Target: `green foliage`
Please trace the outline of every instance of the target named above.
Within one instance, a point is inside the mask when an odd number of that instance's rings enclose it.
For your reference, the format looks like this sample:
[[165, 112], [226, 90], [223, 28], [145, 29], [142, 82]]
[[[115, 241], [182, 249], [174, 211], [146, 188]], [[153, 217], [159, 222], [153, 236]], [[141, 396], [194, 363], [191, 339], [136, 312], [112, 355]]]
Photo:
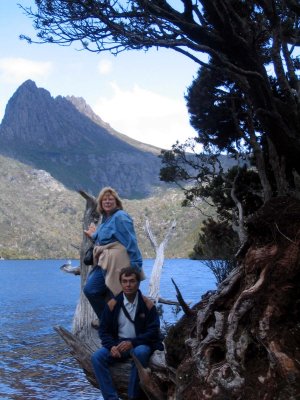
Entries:
[[234, 166], [225, 171], [219, 159], [219, 155], [206, 153], [187, 153], [186, 146], [190, 146], [190, 143], [174, 145], [172, 151], [163, 151], [161, 155], [163, 167], [160, 173], [160, 179], [177, 183], [184, 190], [185, 198], [183, 202], [183, 206], [196, 206], [202, 207], [203, 201], [207, 203], [215, 206], [220, 218], [229, 222], [233, 222], [233, 217], [235, 206], [231, 193], [234, 187], [236, 197], [243, 205], [245, 217], [249, 215], [258, 209], [262, 204], [262, 189], [259, 177], [256, 171], [245, 163], [242, 167]]
[[[186, 97], [191, 124], [195, 129], [198, 135], [197, 141], [203, 145], [204, 149], [208, 150], [215, 146], [221, 151], [226, 151], [232, 154], [236, 154], [237, 148], [241, 147], [241, 142], [245, 133], [240, 128], [241, 124], [245, 122], [246, 114], [245, 109], [243, 109], [244, 103], [241, 91], [233, 81], [228, 79], [224, 73], [220, 73], [220, 70], [201, 68], [197, 76], [188, 90]], [[246, 143], [243, 142], [244, 152]]]
[[213, 178], [209, 185], [203, 186], [199, 192], [199, 195], [205, 198], [210, 198], [217, 208], [217, 212], [220, 218], [227, 221], [232, 222], [232, 211], [235, 207], [235, 204], [231, 196], [232, 184], [235, 179], [235, 194], [243, 206], [244, 216], [247, 217], [260, 208], [262, 204], [262, 189], [257, 172], [244, 165], [242, 168], [234, 167], [228, 170], [226, 173], [218, 175]]
[[197, 241], [194, 247], [191, 258], [196, 259], [201, 259], [205, 260], [205, 264], [213, 273], [216, 278], [217, 283], [221, 283], [236, 266], [235, 254], [239, 245], [238, 235], [232, 230], [232, 226], [225, 222], [217, 222], [212, 219], [205, 220]]
[[205, 260], [204, 263], [213, 273], [216, 279], [217, 284], [220, 284], [223, 280], [227, 278], [231, 271], [236, 267], [236, 263], [234, 259], [230, 259], [232, 260]]
[[210, 218], [203, 222], [203, 226], [199, 235], [198, 240], [194, 247], [194, 258], [203, 259], [212, 259], [229, 260], [233, 259], [235, 253], [238, 247], [239, 243], [238, 238], [236, 234], [232, 229], [231, 225], [226, 222], [218, 222]]
[[235, 166], [224, 172], [221, 164], [215, 155], [210, 156], [204, 153], [191, 155], [186, 153], [184, 146], [178, 144], [169, 152], [164, 152], [161, 157], [165, 166], [161, 171], [161, 179], [173, 180], [184, 188], [185, 199], [182, 206], [195, 206], [203, 210], [203, 204], [211, 204], [216, 208], [217, 220], [210, 218], [204, 221], [204, 225], [194, 247], [191, 257], [209, 260], [207, 264], [216, 277], [217, 281], [221, 282], [236, 265], [234, 257], [239, 245], [239, 238], [233, 229], [239, 217], [237, 213], [236, 204], [233, 198], [232, 191], [243, 208], [243, 217], [246, 218], [254, 212], [263, 204], [262, 197], [262, 189], [257, 171], [245, 164], [241, 167]]

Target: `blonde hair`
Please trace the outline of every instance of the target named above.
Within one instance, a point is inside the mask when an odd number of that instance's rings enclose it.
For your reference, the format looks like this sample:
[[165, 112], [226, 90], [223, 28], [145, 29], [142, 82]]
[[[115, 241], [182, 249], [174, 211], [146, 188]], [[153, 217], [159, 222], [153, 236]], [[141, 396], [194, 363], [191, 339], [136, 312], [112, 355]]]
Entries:
[[109, 187], [104, 187], [99, 193], [99, 194], [97, 198], [97, 210], [99, 213], [103, 213], [102, 202], [104, 196], [108, 194], [113, 196], [115, 198], [118, 210], [119, 209], [123, 209], [123, 205], [121, 200], [117, 192], [113, 188]]

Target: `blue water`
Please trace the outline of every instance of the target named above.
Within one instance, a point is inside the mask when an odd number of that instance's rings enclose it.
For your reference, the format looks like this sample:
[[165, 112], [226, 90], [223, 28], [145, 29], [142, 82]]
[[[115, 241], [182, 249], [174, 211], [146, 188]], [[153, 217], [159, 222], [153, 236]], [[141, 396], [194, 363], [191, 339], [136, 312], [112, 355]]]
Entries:
[[[75, 309], [79, 297], [80, 283], [80, 277], [64, 273], [59, 268], [65, 261], [56, 260], [18, 261], [0, 261], [0, 325], [1, 329], [0, 342], [0, 399], [4, 400], [17, 399], [21, 400], [28, 399], [42, 400], [47, 399], [55, 399], [97, 400], [101, 399], [100, 392], [89, 384], [76, 362], [69, 354], [68, 349], [62, 340], [52, 328], [56, 325], [60, 325], [70, 330]], [[215, 279], [210, 270], [198, 261], [183, 259], [165, 260], [161, 281], [161, 297], [170, 300], [176, 300], [176, 293], [170, 278], [173, 278], [180, 289], [185, 300], [191, 304], [197, 302], [206, 291], [215, 288]], [[163, 306], [162, 326], [176, 321], [182, 314], [176, 314], [176, 307]], [[150, 276], [153, 260], [145, 260], [144, 265], [146, 276]], [[148, 279], [142, 282], [141, 289], [146, 295], [148, 291]], [[77, 265], [77, 260], [72, 260], [73, 267]]]

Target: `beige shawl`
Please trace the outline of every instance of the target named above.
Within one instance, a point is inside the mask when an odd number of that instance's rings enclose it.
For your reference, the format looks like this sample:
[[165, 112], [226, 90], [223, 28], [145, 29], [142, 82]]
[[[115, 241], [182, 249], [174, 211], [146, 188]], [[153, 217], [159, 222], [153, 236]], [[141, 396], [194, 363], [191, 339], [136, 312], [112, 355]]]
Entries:
[[[99, 265], [102, 269], [106, 271], [105, 279], [105, 283], [107, 287], [111, 290], [114, 295], [116, 295], [120, 293], [122, 289], [119, 280], [119, 274], [122, 268], [129, 267], [130, 265], [130, 260], [126, 249], [121, 243], [117, 241], [106, 245], [95, 246], [93, 251], [94, 263], [93, 265]], [[141, 274], [141, 280], [145, 280], [145, 275], [142, 269]]]

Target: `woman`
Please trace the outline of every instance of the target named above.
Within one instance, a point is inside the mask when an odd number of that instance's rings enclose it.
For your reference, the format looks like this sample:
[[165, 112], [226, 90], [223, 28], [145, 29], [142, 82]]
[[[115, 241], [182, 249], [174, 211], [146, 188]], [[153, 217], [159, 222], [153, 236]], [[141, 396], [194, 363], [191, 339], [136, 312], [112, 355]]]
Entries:
[[115, 190], [110, 187], [105, 187], [100, 192], [97, 201], [97, 210], [102, 216], [101, 223], [96, 227], [92, 223], [84, 233], [91, 238], [95, 243], [94, 252], [94, 267], [89, 275], [85, 286], [83, 290], [98, 318], [101, 319], [102, 314], [105, 304], [105, 299], [117, 294], [122, 290], [118, 279], [119, 273], [122, 268], [130, 266], [143, 274], [142, 269], [142, 257], [138, 245], [132, 219], [123, 209], [122, 201]]

